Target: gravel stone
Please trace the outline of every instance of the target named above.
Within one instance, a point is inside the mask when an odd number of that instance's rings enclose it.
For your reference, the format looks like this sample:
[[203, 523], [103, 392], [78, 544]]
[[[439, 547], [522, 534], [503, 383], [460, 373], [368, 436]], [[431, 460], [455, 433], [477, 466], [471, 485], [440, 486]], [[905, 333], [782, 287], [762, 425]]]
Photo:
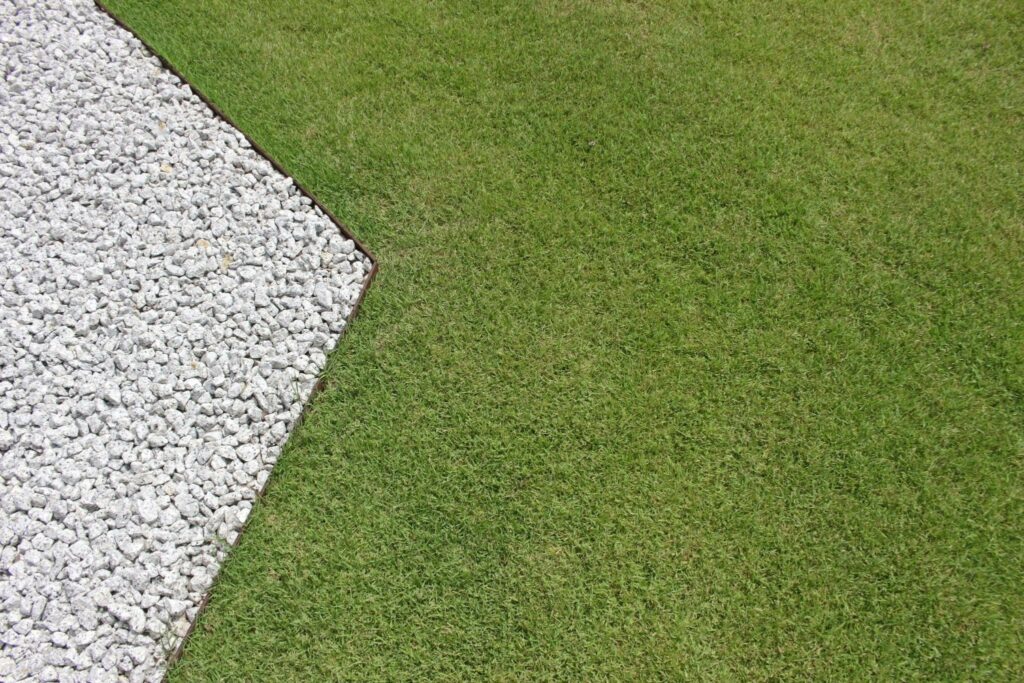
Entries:
[[0, 4], [0, 240], [0, 681], [161, 681], [168, 653], [178, 645], [225, 556], [224, 544], [236, 538], [360, 293], [373, 264], [331, 221], [159, 62], [89, 0], [6, 0]]

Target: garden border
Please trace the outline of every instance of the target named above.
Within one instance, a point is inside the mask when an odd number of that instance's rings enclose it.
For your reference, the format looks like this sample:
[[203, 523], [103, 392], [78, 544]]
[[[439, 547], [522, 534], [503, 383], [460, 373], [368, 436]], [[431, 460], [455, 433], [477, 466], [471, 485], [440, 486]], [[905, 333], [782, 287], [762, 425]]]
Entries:
[[[335, 349], [348, 331], [350, 325], [357, 315], [364, 298], [379, 270], [379, 259], [311, 192], [269, 154], [266, 150], [239, 127], [234, 120], [200, 91], [172, 64], [106, 6], [102, 0], [93, 0], [96, 7], [110, 18], [120, 27], [135, 37], [152, 56], [159, 60], [162, 66], [190, 88], [192, 92], [217, 116], [242, 135], [253, 149], [270, 163], [276, 171], [291, 179], [299, 191], [313, 202], [335, 225], [344, 237], [353, 241], [358, 249], [370, 259], [372, 265], [360, 292], [335, 345]], [[170, 669], [180, 660], [200, 618], [208, 604], [220, 574], [221, 564], [213, 583], [199, 603], [197, 611], [186, 632], [172, 653], [167, 657], [163, 680], [167, 680]], [[325, 387], [325, 382], [321, 376], [311, 390], [293, 427], [292, 432], [301, 424], [314, 400]], [[238, 532], [229, 550], [237, 547], [252, 517], [251, 512]], [[256, 496], [256, 502], [262, 499], [272, 478], [272, 472]]]

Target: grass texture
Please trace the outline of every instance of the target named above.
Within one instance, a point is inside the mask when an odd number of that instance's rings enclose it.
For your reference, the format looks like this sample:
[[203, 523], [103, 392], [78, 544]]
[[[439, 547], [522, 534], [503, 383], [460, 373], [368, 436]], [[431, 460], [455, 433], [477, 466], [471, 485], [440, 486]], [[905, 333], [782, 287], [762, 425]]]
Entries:
[[327, 388], [291, 439], [246, 535], [226, 566], [172, 681], [586, 680], [1022, 680], [1024, 666], [1024, 5], [1019, 2], [653, 2], [544, 0], [529, 3], [386, 0], [110, 0], [111, 7], [352, 227], [380, 258], [380, 276], [326, 371]]

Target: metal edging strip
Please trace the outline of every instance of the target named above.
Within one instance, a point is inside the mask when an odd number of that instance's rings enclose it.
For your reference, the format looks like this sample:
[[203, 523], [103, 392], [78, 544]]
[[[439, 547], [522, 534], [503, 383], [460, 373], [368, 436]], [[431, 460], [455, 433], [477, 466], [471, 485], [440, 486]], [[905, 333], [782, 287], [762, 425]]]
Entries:
[[[119, 26], [137, 39], [151, 55], [157, 58], [166, 70], [172, 73], [183, 83], [188, 85], [192, 92], [216, 115], [241, 134], [255, 151], [268, 161], [279, 173], [291, 179], [300, 192], [311, 200], [337, 227], [343, 236], [351, 240], [371, 260], [372, 266], [346, 322], [346, 326], [339, 337], [339, 341], [346, 334], [378, 272], [379, 266], [377, 257], [353, 234], [351, 230], [285, 169], [260, 145], [248, 135], [224, 112], [203, 93], [196, 89], [182, 73], [109, 9], [102, 0], [94, 0], [95, 5]], [[197, 611], [181, 641], [167, 659], [163, 678], [166, 682], [171, 667], [180, 660], [202, 614], [208, 605], [218, 577], [214, 577], [214, 581], [199, 603]], [[313, 387], [293, 428], [293, 432], [302, 422], [317, 395], [324, 389], [325, 383], [322, 376]], [[231, 546], [231, 550], [238, 545], [253, 515], [251, 511]], [[268, 476], [267, 481], [256, 495], [255, 503], [263, 497], [272, 477]]]

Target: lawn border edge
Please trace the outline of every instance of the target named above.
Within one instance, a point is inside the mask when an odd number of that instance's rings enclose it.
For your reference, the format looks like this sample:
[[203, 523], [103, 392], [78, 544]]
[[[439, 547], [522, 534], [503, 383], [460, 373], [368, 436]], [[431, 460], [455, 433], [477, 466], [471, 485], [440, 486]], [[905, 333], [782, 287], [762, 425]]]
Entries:
[[[291, 174], [258, 143], [242, 130], [233, 119], [196, 87], [168, 60], [106, 6], [103, 0], [93, 0], [96, 7], [123, 29], [135, 37], [152, 56], [159, 60], [162, 66], [190, 88], [191, 92], [196, 96], [217, 116], [242, 135], [251, 147], [271, 164], [275, 170], [291, 180], [299, 191], [327, 216], [345, 238], [353, 241], [358, 249], [370, 259], [372, 265], [353, 306], [346, 320], [346, 324], [332, 350], [336, 350], [359, 312], [362, 303], [379, 270], [379, 259], [353, 233], [346, 224], [340, 220], [310, 191]], [[166, 659], [166, 668], [162, 677], [162, 681], [168, 681], [171, 668], [181, 659], [195, 629], [210, 600], [222, 567], [222, 563], [212, 584], [198, 604], [196, 614], [179, 643]], [[325, 380], [321, 375], [311, 390], [305, 401], [301, 412], [292, 428], [292, 434], [304, 420], [315, 399], [325, 387]], [[253, 516], [251, 512], [228, 548], [228, 555], [240, 542]], [[256, 502], [263, 498], [272, 477], [273, 467], [270, 475], [255, 497]]]

